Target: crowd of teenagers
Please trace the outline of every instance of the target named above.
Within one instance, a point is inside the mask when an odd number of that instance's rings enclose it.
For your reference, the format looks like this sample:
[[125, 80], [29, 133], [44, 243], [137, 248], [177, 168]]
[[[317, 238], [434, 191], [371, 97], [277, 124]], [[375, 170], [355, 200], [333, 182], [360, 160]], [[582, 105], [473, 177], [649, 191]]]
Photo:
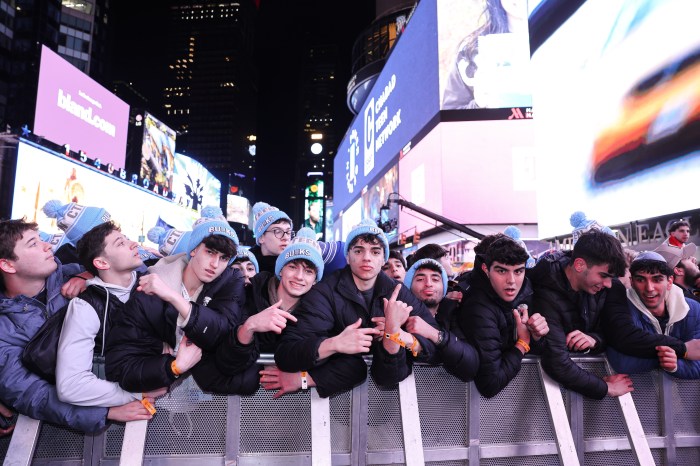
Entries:
[[[517, 375], [525, 354], [540, 355], [544, 370], [564, 387], [596, 400], [633, 391], [630, 374], [659, 368], [678, 378], [700, 378], [700, 303], [693, 291], [700, 276], [687, 220], [672, 223], [668, 238], [653, 251], [636, 252], [624, 249], [612, 231], [576, 212], [572, 217], [574, 247], [568, 251], [549, 251], [533, 259], [514, 228], [483, 238], [477, 246], [473, 269], [454, 277], [447, 251], [438, 244], [426, 244], [407, 258], [391, 248], [383, 230], [367, 218], [351, 229], [344, 241], [317, 242], [315, 231], [305, 227], [295, 232], [289, 215], [261, 201], [253, 207], [255, 247], [244, 247], [217, 207], [206, 207], [189, 232], [155, 227], [147, 235], [159, 248], [149, 251], [125, 236], [103, 208], [51, 201], [44, 206], [45, 215], [55, 218], [61, 234], [40, 233], [36, 224], [19, 218], [0, 222], [0, 433], [8, 434], [17, 413], [89, 433], [101, 432], [110, 422], [149, 419], [154, 415], [153, 401], [187, 379], [207, 393], [250, 395], [260, 389], [276, 391], [274, 397], [314, 387], [323, 398], [348, 390], [364, 382], [369, 372], [377, 385], [390, 388], [410, 375], [414, 361], [440, 365], [463, 382], [473, 381], [483, 397], [494, 397]], [[616, 373], [602, 378], [576, 364], [572, 356], [605, 353]], [[258, 365], [260, 353], [274, 353], [274, 365]], [[372, 355], [369, 371], [364, 356]]]

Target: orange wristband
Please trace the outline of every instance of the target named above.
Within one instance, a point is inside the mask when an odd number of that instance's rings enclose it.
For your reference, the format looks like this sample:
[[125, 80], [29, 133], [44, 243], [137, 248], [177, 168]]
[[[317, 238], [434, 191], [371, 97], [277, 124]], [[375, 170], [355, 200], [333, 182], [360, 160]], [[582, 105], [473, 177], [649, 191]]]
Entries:
[[530, 345], [523, 340], [522, 339], [518, 339], [516, 342], [516, 345], [519, 344], [522, 346], [526, 353], [530, 352]]
[[409, 349], [414, 357], [417, 357], [418, 353], [417, 352], [417, 347], [419, 343], [415, 336], [412, 335], [413, 341]]
[[141, 403], [147, 410], [151, 415], [154, 415], [156, 413], [156, 409], [155, 408], [147, 399], [143, 398], [139, 401], [141, 401]]
[[178, 368], [176, 363], [176, 359], [171, 362], [171, 370], [175, 376], [175, 377], [179, 377], [181, 374], [181, 373]]

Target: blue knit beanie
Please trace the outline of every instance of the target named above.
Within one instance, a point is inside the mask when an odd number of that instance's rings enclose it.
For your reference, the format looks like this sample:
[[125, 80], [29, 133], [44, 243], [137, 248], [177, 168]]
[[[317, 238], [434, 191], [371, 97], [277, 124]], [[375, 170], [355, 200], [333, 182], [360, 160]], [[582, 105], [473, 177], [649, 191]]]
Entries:
[[67, 242], [67, 240], [64, 233], [59, 233], [51, 234], [39, 231], [39, 233], [41, 240], [50, 244], [53, 252], [56, 252], [61, 246]]
[[614, 232], [606, 226], [602, 225], [596, 221], [587, 219], [585, 213], [577, 211], [570, 216], [570, 225], [575, 228], [572, 232], [573, 244], [575, 244], [580, 236], [584, 233], [592, 229], [595, 229], [609, 234], [615, 236]]
[[503, 233], [512, 239], [524, 249], [528, 254], [528, 258], [526, 262], [526, 268], [531, 268], [535, 266], [536, 262], [530, 253], [525, 243], [521, 238], [521, 230], [514, 226], [508, 226]]
[[249, 247], [242, 246], [237, 249], [237, 255], [234, 261], [250, 261], [254, 266], [256, 274], [259, 273], [259, 265], [257, 259], [254, 254], [250, 252]]
[[374, 221], [368, 218], [364, 218], [359, 224], [354, 226], [349, 233], [345, 241], [344, 250], [345, 256], [347, 256], [349, 251], [349, 246], [357, 236], [368, 234], [377, 236], [384, 248], [384, 262], [388, 261], [390, 252], [389, 247], [388, 240], [383, 230], [378, 227]]
[[[195, 222], [193, 229], [190, 235], [187, 248], [188, 258], [190, 253], [207, 237], [211, 235], [222, 235], [232, 240], [237, 248], [239, 244], [239, 241], [236, 232], [233, 230], [225, 219], [217, 218], [202, 217]], [[231, 258], [231, 263], [235, 258], [235, 256]]]
[[256, 244], [260, 245], [259, 240], [271, 225], [277, 221], [283, 219], [289, 222], [291, 227], [293, 228], [293, 223], [287, 214], [279, 210], [279, 209], [264, 202], [257, 202], [253, 207], [252, 211], [254, 226], [254, 235], [256, 239]]
[[446, 272], [438, 260], [426, 258], [417, 261], [412, 265], [406, 273], [405, 277], [404, 282], [407, 287], [411, 288], [414, 275], [418, 269], [423, 268], [428, 264], [433, 265], [438, 267], [441, 274], [443, 286], [443, 298], [446, 296], [448, 288], [448, 280]]
[[310, 228], [303, 226], [289, 244], [276, 259], [275, 273], [277, 278], [281, 278], [281, 269], [289, 262], [299, 259], [303, 259], [309, 261], [315, 266], [317, 271], [316, 278], [316, 282], [321, 281], [324, 270], [324, 262], [321, 254], [321, 250], [316, 239], [316, 233]]
[[318, 242], [318, 243], [320, 247], [325, 269], [325, 273], [329, 274], [335, 271], [344, 268], [347, 264], [346, 256], [339, 252], [344, 250], [344, 243], [341, 241]]
[[189, 239], [192, 231], [185, 231], [174, 229], [166, 229], [162, 227], [154, 227], [149, 230], [147, 235], [148, 239], [154, 243], [158, 244], [158, 251], [165, 256], [188, 252]]
[[65, 232], [65, 236], [67, 241], [74, 246], [83, 235], [93, 228], [110, 220], [111, 216], [105, 209], [98, 207], [93, 207], [83, 206], [76, 203], [70, 203], [63, 205], [59, 200], [49, 200], [43, 207], [44, 213], [49, 217], [57, 219], [57, 226]]

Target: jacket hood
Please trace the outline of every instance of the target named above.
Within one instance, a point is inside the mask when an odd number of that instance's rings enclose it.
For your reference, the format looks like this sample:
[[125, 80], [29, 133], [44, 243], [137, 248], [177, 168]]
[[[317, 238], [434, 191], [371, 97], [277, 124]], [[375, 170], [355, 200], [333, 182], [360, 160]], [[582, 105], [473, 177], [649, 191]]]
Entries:
[[98, 277], [95, 277], [86, 281], [86, 286], [95, 285], [107, 289], [109, 293], [117, 297], [120, 301], [125, 302], [127, 301], [138, 278], [136, 271], [132, 271], [130, 283], [126, 288], [115, 284], [105, 282]]
[[669, 335], [673, 324], [682, 320], [688, 315], [689, 310], [689, 306], [685, 299], [682, 288], [675, 286], [671, 286], [665, 301], [666, 309], [669, 315], [669, 320], [664, 332], [662, 332], [658, 319], [648, 310], [635, 290], [631, 289], [627, 289], [627, 296], [629, 300], [647, 319], [654, 327], [657, 333]]

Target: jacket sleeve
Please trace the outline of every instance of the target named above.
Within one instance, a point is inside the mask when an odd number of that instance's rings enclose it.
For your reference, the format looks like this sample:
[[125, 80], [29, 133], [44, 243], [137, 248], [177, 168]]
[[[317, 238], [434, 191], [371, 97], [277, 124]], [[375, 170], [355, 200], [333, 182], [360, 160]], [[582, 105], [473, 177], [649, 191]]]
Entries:
[[318, 348], [323, 341], [340, 333], [340, 329], [354, 322], [337, 322], [333, 310], [333, 304], [322, 286], [317, 284], [303, 297], [300, 306], [294, 314], [297, 318], [297, 322], [288, 322], [275, 353], [275, 361], [280, 370], [287, 372], [309, 371], [315, 383], [319, 395], [325, 397], [351, 388], [365, 380], [367, 372], [367, 367], [361, 355], [350, 355], [337, 353], [324, 360], [318, 360]]
[[623, 354], [619, 352], [612, 347], [608, 347], [606, 351], [606, 357], [611, 366], [617, 373], [624, 374], [633, 374], [647, 372], [659, 368], [659, 363], [657, 358], [641, 358]]
[[683, 358], [686, 352], [685, 343], [673, 337], [651, 333], [635, 325], [631, 316], [624, 286], [614, 279], [613, 286], [609, 291], [601, 315], [601, 324], [608, 345], [613, 347], [621, 353], [637, 357], [648, 358], [657, 358], [655, 346], [668, 346], [674, 349], [679, 359]]
[[227, 395], [252, 395], [259, 389], [259, 372], [262, 367], [254, 363], [234, 374], [225, 374], [218, 370], [217, 364], [213, 355], [209, 354], [202, 357], [202, 360], [193, 367], [191, 371], [194, 378], [200, 388], [204, 391]]
[[84, 407], [72, 405], [59, 400], [55, 387], [26, 369], [21, 362], [22, 347], [11, 344], [6, 341], [0, 341], [0, 399], [19, 413], [38, 420], [50, 422], [76, 429], [88, 433], [96, 433], [106, 428], [108, 409], [99, 407]]
[[183, 329], [188, 338], [203, 350], [212, 352], [216, 351], [217, 347], [242, 320], [242, 310], [244, 302], [244, 280], [237, 269], [234, 274], [227, 274], [223, 283], [219, 283], [216, 291], [207, 305], [195, 303], [193, 302], [188, 321]]
[[[700, 339], [700, 304], [690, 299], [686, 299], [690, 307], [689, 311], [685, 319], [681, 322], [683, 326], [682, 338], [685, 340]], [[677, 362], [678, 366], [677, 371], [669, 374], [676, 377], [684, 379], [700, 379], [700, 361], [678, 358]]]
[[602, 379], [579, 367], [571, 358], [566, 343], [566, 334], [561, 322], [557, 309], [546, 301], [535, 298], [535, 308], [540, 310], [547, 320], [550, 331], [545, 338], [548, 346], [548, 351], [544, 352], [541, 361], [544, 370], [555, 380], [566, 388], [580, 393], [594, 399], [603, 399], [607, 394], [607, 383]]
[[237, 337], [237, 333], [239, 326], [236, 326], [218, 347], [216, 353], [216, 364], [221, 372], [228, 375], [233, 375], [242, 371], [251, 365], [255, 363], [260, 354], [259, 347], [257, 341], [258, 333], [254, 334], [253, 342], [247, 345], [240, 343]]
[[477, 350], [470, 344], [466, 341], [459, 338], [447, 330], [443, 330], [444, 334], [444, 340], [440, 347], [437, 348], [437, 353], [445, 368], [448, 372], [464, 382], [472, 381], [476, 376], [479, 366], [479, 356]]
[[108, 407], [119, 406], [142, 397], [126, 391], [120, 388], [118, 383], [99, 379], [92, 371], [93, 356], [95, 344], [95, 339], [100, 327], [100, 320], [93, 308], [86, 302], [79, 298], [74, 298], [70, 303], [66, 313], [58, 345], [56, 372], [56, 387], [59, 399], [64, 402], [82, 406], [95, 406]]
[[497, 317], [492, 309], [477, 305], [471, 306], [467, 305], [465, 310], [460, 313], [460, 327], [467, 337], [479, 351], [479, 368], [474, 381], [477, 388], [484, 397], [492, 397], [499, 393], [519, 372], [523, 355], [514, 345], [505, 350], [498, 324]]
[[112, 328], [107, 334], [106, 359], [106, 375], [108, 380], [115, 381], [124, 389], [133, 392], [145, 392], [168, 386], [175, 381], [175, 377], [170, 368], [171, 363], [175, 358], [169, 354], [163, 354], [162, 350], [163, 342], [157, 340], [150, 332], [150, 325], [145, 316], [144, 306], [158, 306], [165, 305], [158, 299], [153, 299], [141, 293], [136, 293], [119, 312], [113, 314], [113, 321]]

